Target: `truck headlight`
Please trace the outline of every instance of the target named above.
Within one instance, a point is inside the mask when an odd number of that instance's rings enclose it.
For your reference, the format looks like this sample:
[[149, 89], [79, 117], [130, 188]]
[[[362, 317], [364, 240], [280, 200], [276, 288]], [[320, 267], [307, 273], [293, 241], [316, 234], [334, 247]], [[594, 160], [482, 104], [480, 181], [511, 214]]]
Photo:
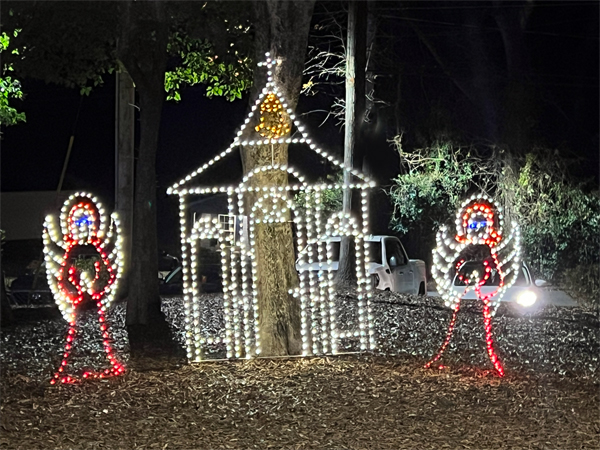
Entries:
[[537, 300], [537, 296], [535, 292], [527, 290], [519, 294], [516, 300], [517, 303], [521, 305], [521, 306], [528, 307], [532, 306]]

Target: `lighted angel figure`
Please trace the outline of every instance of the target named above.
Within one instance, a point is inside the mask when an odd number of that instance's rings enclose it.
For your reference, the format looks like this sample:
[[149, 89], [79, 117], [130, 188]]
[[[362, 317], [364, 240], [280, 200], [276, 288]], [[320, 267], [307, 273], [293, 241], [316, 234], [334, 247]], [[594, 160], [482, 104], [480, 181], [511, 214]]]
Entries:
[[118, 362], [113, 353], [105, 314], [114, 297], [122, 271], [122, 255], [121, 248], [122, 240], [117, 212], [110, 216], [110, 225], [106, 223], [105, 212], [102, 206], [94, 196], [88, 193], [77, 193], [72, 195], [64, 202], [60, 215], [60, 228], [56, 225], [54, 216], [48, 216], [45, 221], [43, 237], [47, 279], [56, 302], [63, 316], [69, 322], [69, 327], [62, 362], [50, 383], [73, 383], [80, 379], [66, 373], [67, 364], [77, 332], [76, 327], [76, 315], [83, 305], [91, 301], [97, 307], [99, 326], [102, 334], [104, 350], [112, 367], [99, 372], [83, 372], [83, 378], [101, 378], [123, 374], [125, 368]]
[[[477, 298], [482, 301], [486, 344], [489, 357], [499, 375], [503, 377], [504, 371], [493, 347], [492, 328], [492, 319], [506, 290], [516, 282], [521, 262], [520, 233], [517, 223], [513, 223], [507, 237], [503, 231], [504, 221], [501, 207], [485, 195], [471, 197], [463, 203], [456, 216], [456, 235], [451, 238], [446, 227], [441, 227], [436, 236], [437, 246], [433, 252], [433, 260], [432, 275], [437, 284], [437, 289], [447, 305], [453, 309], [453, 315], [449, 325], [446, 338], [436, 355], [424, 366], [427, 368], [440, 359], [451, 339], [462, 297], [470, 290], [473, 290]], [[460, 287], [453, 286], [453, 284], [464, 285], [464, 290]], [[489, 283], [495, 278], [495, 283]], [[487, 286], [493, 284], [493, 289]]]

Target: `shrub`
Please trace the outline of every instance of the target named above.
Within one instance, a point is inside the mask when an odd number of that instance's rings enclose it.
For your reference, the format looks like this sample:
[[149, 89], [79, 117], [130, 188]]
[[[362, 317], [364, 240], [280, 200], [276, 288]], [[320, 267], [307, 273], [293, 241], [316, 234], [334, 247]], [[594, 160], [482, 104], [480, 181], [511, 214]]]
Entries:
[[561, 284], [565, 290], [583, 305], [597, 308], [600, 307], [600, 265], [596, 264], [586, 265], [579, 265], [573, 268], [569, 268], [565, 270], [562, 276]]
[[[342, 197], [343, 193], [341, 188], [336, 189], [327, 189], [320, 191], [321, 198], [320, 200], [322, 209], [327, 217], [332, 213], [340, 211], [342, 208]], [[315, 191], [300, 191], [294, 196], [294, 200], [298, 208], [304, 210], [308, 207], [315, 208]], [[326, 180], [327, 183], [343, 183], [343, 173], [341, 170], [331, 175], [327, 175]]]
[[488, 170], [474, 148], [465, 148], [446, 143], [437, 143], [431, 147], [400, 153], [404, 173], [392, 180], [392, 186], [388, 192], [393, 206], [393, 210], [390, 227], [407, 238], [406, 243], [411, 255], [425, 260], [428, 267], [431, 267], [431, 251], [435, 245], [435, 234], [441, 225], [453, 223], [457, 208], [470, 191], [486, 191], [490, 184], [490, 178], [485, 176]]
[[395, 178], [389, 192], [394, 208], [392, 219], [392, 228], [402, 234], [406, 234], [411, 230], [424, 227], [429, 230], [435, 230], [448, 221], [449, 217], [453, 217], [458, 206], [475, 181], [479, 173], [480, 159], [470, 150], [454, 146], [448, 143], [439, 143], [430, 148], [416, 150], [410, 154], [402, 153], [401, 157], [406, 166], [407, 172]]
[[584, 183], [576, 183], [568, 176], [565, 160], [561, 161], [556, 153], [551, 159], [539, 152], [526, 155], [520, 166], [518, 181], [511, 183], [501, 180], [503, 190], [510, 190], [513, 201], [512, 207], [521, 226], [523, 243], [529, 263], [539, 275], [551, 279], [560, 279], [562, 271], [568, 268], [597, 263], [600, 232], [600, 199], [597, 192], [586, 192]]

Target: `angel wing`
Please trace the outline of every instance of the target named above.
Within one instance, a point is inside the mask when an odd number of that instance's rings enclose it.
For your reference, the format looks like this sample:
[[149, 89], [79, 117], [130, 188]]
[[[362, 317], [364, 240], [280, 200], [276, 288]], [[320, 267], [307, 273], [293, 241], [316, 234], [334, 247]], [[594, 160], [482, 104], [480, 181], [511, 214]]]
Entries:
[[67, 294], [67, 292], [61, 288], [61, 269], [66, 263], [64, 256], [65, 252], [68, 248], [68, 244], [65, 240], [60, 228], [56, 225], [54, 216], [47, 216], [44, 225], [43, 235], [44, 255], [47, 281], [56, 303], [61, 313], [65, 319], [71, 323], [74, 319], [74, 312], [71, 305], [72, 300]]
[[114, 277], [114, 281], [110, 284], [106, 286], [104, 290], [105, 294], [100, 301], [105, 311], [108, 308], [114, 299], [118, 288], [119, 283], [123, 270], [123, 253], [122, 249], [123, 241], [120, 224], [120, 220], [117, 212], [111, 213], [111, 222], [107, 233], [101, 247], [106, 253]]
[[457, 257], [466, 245], [458, 243], [448, 235], [447, 228], [442, 226], [436, 235], [436, 241], [437, 245], [433, 252], [433, 257], [432, 276], [436, 282], [437, 290], [444, 300], [446, 305], [457, 309], [460, 300], [465, 293], [457, 293], [452, 286], [453, 281], [451, 275], [453, 266]]
[[516, 222], [513, 222], [511, 230], [508, 236], [503, 239], [500, 244], [495, 250], [498, 262], [498, 268], [502, 271], [504, 276], [503, 281], [503, 285], [499, 290], [492, 300], [492, 313], [494, 315], [506, 290], [514, 284], [518, 276], [522, 261], [522, 252], [520, 242], [520, 229]]

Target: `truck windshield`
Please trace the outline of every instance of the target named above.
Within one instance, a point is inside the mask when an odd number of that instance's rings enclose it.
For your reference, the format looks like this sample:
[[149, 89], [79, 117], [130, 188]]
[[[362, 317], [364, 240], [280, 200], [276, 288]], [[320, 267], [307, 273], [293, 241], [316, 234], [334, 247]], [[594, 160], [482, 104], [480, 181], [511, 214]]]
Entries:
[[368, 242], [367, 244], [368, 250], [368, 262], [379, 264], [382, 264], [382, 257], [381, 242]]
[[[320, 245], [320, 250], [325, 259], [328, 259], [327, 251], [328, 243], [330, 246], [332, 261], [337, 262], [339, 261], [340, 247], [340, 241], [326, 243], [328, 242], [321, 241], [319, 245], [316, 243], [311, 244], [310, 246], [312, 250], [313, 258], [316, 262]], [[367, 242], [367, 252], [368, 262], [382, 264], [382, 259], [381, 242]], [[308, 254], [308, 245], [302, 252], [306, 258]], [[353, 240], [351, 245], [354, 245]]]

